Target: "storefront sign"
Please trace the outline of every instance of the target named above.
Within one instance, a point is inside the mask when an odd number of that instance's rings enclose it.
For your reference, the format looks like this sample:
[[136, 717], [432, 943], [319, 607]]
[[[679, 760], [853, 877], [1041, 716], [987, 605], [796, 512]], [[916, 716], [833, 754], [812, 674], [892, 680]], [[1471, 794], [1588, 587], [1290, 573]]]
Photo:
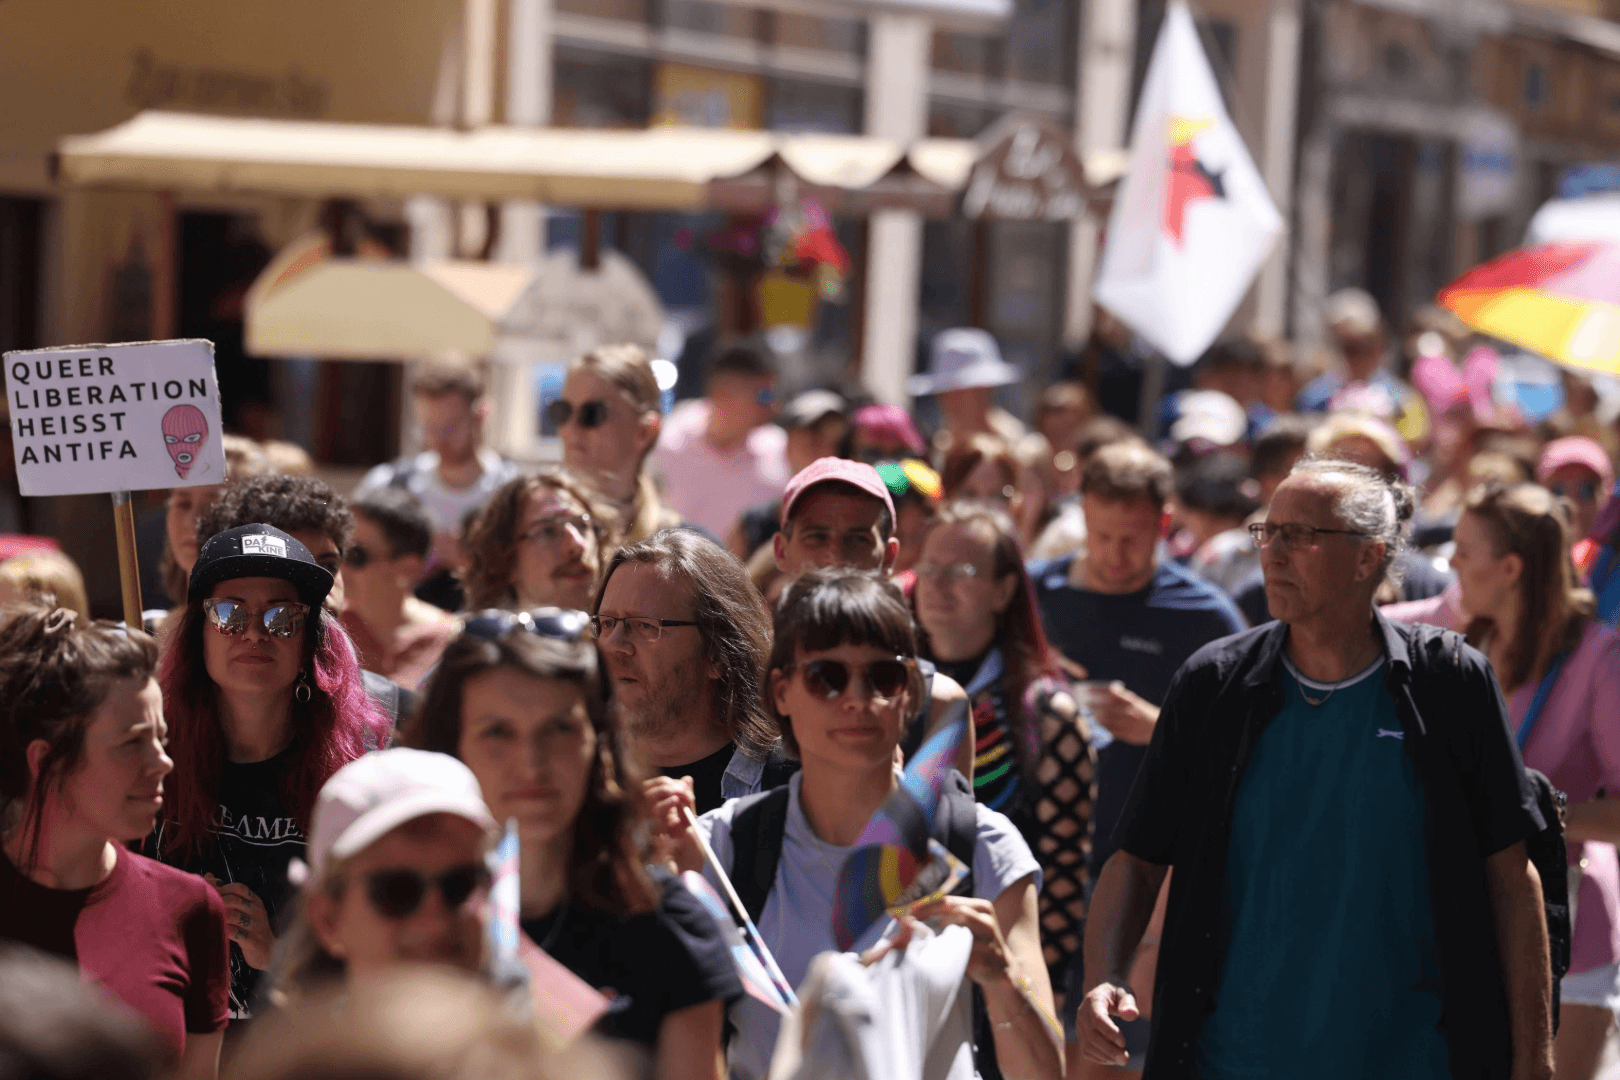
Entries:
[[221, 484], [226, 477], [212, 343], [203, 339], [99, 345], [5, 353], [5, 384], [19, 485], [23, 496], [71, 495]]
[[1026, 221], [1062, 221], [1079, 217], [1085, 209], [1087, 189], [1083, 167], [1069, 136], [1047, 125], [1029, 120], [1013, 120], [993, 129], [974, 168], [962, 200], [963, 213], [968, 217]]

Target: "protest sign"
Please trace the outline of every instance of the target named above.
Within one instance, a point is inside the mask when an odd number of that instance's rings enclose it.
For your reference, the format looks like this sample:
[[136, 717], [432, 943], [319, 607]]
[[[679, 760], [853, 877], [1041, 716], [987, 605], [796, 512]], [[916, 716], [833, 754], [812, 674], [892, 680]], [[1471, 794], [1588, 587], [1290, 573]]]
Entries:
[[5, 353], [6, 388], [19, 486], [23, 496], [73, 495], [219, 484], [226, 480], [212, 342], [204, 340], [177, 340], [126, 344], [91, 345]]

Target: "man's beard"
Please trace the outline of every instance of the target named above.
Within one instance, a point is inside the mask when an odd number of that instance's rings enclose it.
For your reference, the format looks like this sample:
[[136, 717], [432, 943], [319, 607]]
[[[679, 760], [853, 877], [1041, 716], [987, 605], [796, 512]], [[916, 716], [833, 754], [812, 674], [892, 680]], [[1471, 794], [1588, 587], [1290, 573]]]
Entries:
[[685, 664], [662, 670], [655, 682], [641, 681], [644, 695], [634, 708], [626, 707], [623, 714], [632, 737], [644, 740], [661, 740], [677, 733], [687, 718], [700, 693], [693, 678], [693, 666]]

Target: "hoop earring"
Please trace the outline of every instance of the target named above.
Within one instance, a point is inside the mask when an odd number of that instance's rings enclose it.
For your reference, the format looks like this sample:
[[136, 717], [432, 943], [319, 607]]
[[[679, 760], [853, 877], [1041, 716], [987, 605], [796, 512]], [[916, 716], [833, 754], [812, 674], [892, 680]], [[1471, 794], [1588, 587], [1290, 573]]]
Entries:
[[312, 699], [312, 691], [306, 672], [300, 672], [299, 679], [294, 689], [294, 697], [300, 704], [306, 704]]

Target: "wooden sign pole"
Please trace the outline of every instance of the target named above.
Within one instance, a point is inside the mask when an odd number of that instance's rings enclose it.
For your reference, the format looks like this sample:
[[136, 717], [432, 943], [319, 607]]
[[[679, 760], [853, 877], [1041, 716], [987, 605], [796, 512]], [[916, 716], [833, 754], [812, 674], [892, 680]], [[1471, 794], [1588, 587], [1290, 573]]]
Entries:
[[111, 492], [116, 536], [125, 625], [133, 629], [142, 629], [142, 603], [132, 501], [130, 491]]

